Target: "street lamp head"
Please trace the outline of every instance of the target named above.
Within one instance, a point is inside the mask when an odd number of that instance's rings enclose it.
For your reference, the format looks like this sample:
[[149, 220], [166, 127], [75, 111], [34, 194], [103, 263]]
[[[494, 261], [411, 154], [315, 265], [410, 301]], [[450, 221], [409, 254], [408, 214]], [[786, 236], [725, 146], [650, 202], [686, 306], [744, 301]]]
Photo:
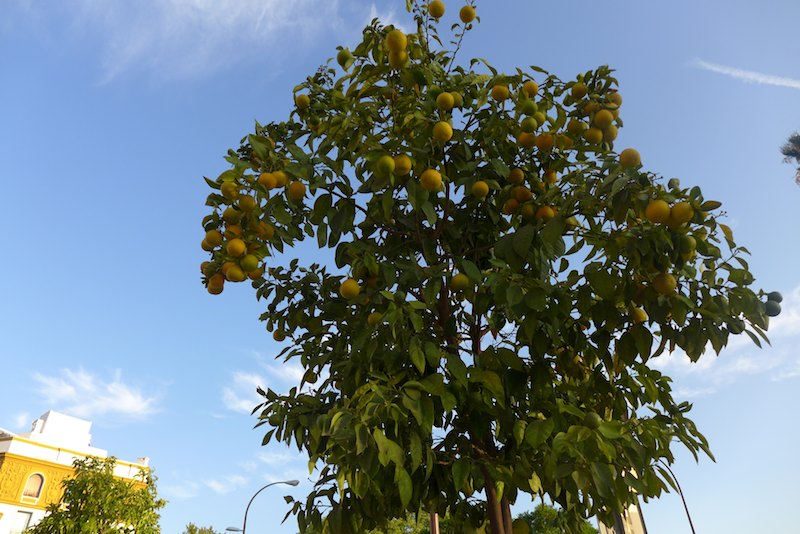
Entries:
[[227, 527], [225, 530], [229, 532], [242, 532], [244, 531], [240, 528], [234, 527]]
[[289, 480], [291, 481], [286, 481], [285, 483], [292, 486], [296, 486], [299, 485], [300, 482], [297, 480]]

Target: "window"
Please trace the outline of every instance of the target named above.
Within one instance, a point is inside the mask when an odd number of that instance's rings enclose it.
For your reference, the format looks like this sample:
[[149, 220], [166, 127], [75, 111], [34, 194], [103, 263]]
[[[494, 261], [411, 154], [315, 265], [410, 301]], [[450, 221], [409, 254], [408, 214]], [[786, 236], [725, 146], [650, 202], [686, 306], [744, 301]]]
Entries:
[[25, 487], [23, 491], [23, 497], [28, 497], [38, 499], [40, 496], [44, 482], [44, 477], [40, 474], [32, 474], [28, 479], [26, 483]]
[[13, 520], [10, 531], [11, 534], [18, 534], [23, 532], [29, 528], [31, 522], [32, 512], [18, 511], [16, 515]]

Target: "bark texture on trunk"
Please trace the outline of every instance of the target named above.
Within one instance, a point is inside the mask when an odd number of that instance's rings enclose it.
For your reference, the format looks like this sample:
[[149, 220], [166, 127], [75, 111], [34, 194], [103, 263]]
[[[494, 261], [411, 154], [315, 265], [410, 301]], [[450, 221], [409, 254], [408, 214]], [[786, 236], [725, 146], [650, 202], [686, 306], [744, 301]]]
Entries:
[[512, 534], [513, 529], [511, 513], [510, 507], [510, 503], [506, 497], [503, 497], [501, 501], [501, 505], [504, 527], [506, 534]]
[[510, 534], [512, 531], [506, 531], [504, 523], [504, 515], [502, 509], [501, 501], [498, 499], [493, 480], [485, 466], [481, 467], [484, 477], [484, 487], [486, 494], [486, 498], [489, 522], [491, 530], [491, 534]]

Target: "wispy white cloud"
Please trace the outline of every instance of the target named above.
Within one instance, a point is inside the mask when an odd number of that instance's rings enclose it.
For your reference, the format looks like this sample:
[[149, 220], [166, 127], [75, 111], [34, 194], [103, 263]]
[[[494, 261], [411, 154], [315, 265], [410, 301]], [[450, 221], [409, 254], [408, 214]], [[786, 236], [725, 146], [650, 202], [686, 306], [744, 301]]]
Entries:
[[31, 418], [29, 412], [20, 412], [14, 416], [13, 420], [14, 428], [17, 429], [22, 429], [31, 425]]
[[158, 398], [154, 395], [146, 395], [140, 389], [123, 382], [121, 370], [115, 370], [110, 378], [103, 378], [82, 369], [75, 370], [65, 369], [56, 374], [35, 373], [34, 378], [40, 398], [51, 408], [69, 413], [78, 417], [92, 418], [96, 416], [115, 415], [134, 417], [144, 417], [156, 413]]
[[190, 499], [198, 495], [201, 488], [199, 483], [190, 481], [179, 484], [159, 484], [159, 493], [171, 500], [183, 500]]
[[263, 402], [263, 398], [259, 396], [256, 390], [259, 387], [266, 387], [266, 382], [264, 378], [257, 374], [238, 371], [233, 373], [231, 383], [227, 386], [223, 388], [222, 396], [222, 400], [225, 407], [230, 410], [249, 414], [259, 404]]
[[229, 493], [248, 484], [249, 478], [236, 474], [232, 474], [220, 478], [205, 480], [204, 484], [216, 493], [221, 494]]
[[392, 8], [384, 12], [379, 12], [375, 4], [373, 2], [370, 6], [369, 14], [364, 24], [370, 23], [373, 19], [378, 18], [383, 25], [392, 25], [396, 28], [404, 32], [408, 33], [408, 29], [403, 24], [397, 14], [396, 10]]
[[701, 69], [732, 77], [743, 81], [752, 83], [800, 89], [800, 79], [779, 76], [727, 66], [709, 62], [699, 59], [695, 59], [692, 63], [693, 66]]
[[161, 79], [193, 78], [207, 74], [225, 66], [240, 66], [241, 61], [285, 56], [287, 50], [313, 42], [325, 33], [343, 25], [339, 0], [180, 0], [149, 0], [105, 2], [93, 0], [64, 0], [53, 6], [17, 0], [18, 4], [38, 23], [69, 28], [72, 37], [88, 38], [98, 41], [98, 51], [103, 68], [102, 83], [109, 82], [124, 73], [150, 73]]
[[775, 381], [794, 379], [800, 377], [800, 362], [797, 358], [795, 348], [800, 340], [800, 286], [785, 296], [780, 315], [771, 319], [768, 334], [771, 345], [762, 342], [762, 348], [758, 349], [746, 335], [731, 336], [727, 347], [717, 357], [709, 344], [704, 355], [694, 364], [683, 351], [677, 350], [654, 359], [650, 363], [653, 367], [667, 372], [679, 383], [675, 390], [676, 396], [686, 398], [712, 394], [721, 386], [733, 383], [745, 376], [764, 375]]

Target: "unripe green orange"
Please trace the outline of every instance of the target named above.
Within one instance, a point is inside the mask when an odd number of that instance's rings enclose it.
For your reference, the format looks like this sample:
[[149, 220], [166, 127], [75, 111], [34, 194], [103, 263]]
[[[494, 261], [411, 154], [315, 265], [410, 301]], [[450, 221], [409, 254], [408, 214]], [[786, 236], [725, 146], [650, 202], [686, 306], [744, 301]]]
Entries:
[[252, 254], [246, 254], [240, 261], [240, 265], [243, 270], [248, 273], [257, 269], [259, 264], [258, 258]]
[[393, 173], [395, 169], [395, 161], [393, 157], [388, 155], [383, 155], [377, 160], [376, 165], [376, 175], [383, 177], [387, 177]]
[[306, 94], [299, 94], [295, 96], [295, 103], [298, 109], [307, 109], [310, 105], [310, 97]]
[[530, 133], [534, 132], [539, 125], [537, 121], [534, 117], [527, 117], [521, 121], [520, 126], [521, 130], [524, 132]]
[[373, 312], [369, 314], [367, 318], [367, 322], [369, 326], [375, 326], [380, 323], [383, 317], [383, 314], [379, 312]]
[[450, 288], [454, 291], [460, 292], [466, 290], [470, 285], [470, 280], [465, 274], [459, 273], [452, 277], [450, 284]]

